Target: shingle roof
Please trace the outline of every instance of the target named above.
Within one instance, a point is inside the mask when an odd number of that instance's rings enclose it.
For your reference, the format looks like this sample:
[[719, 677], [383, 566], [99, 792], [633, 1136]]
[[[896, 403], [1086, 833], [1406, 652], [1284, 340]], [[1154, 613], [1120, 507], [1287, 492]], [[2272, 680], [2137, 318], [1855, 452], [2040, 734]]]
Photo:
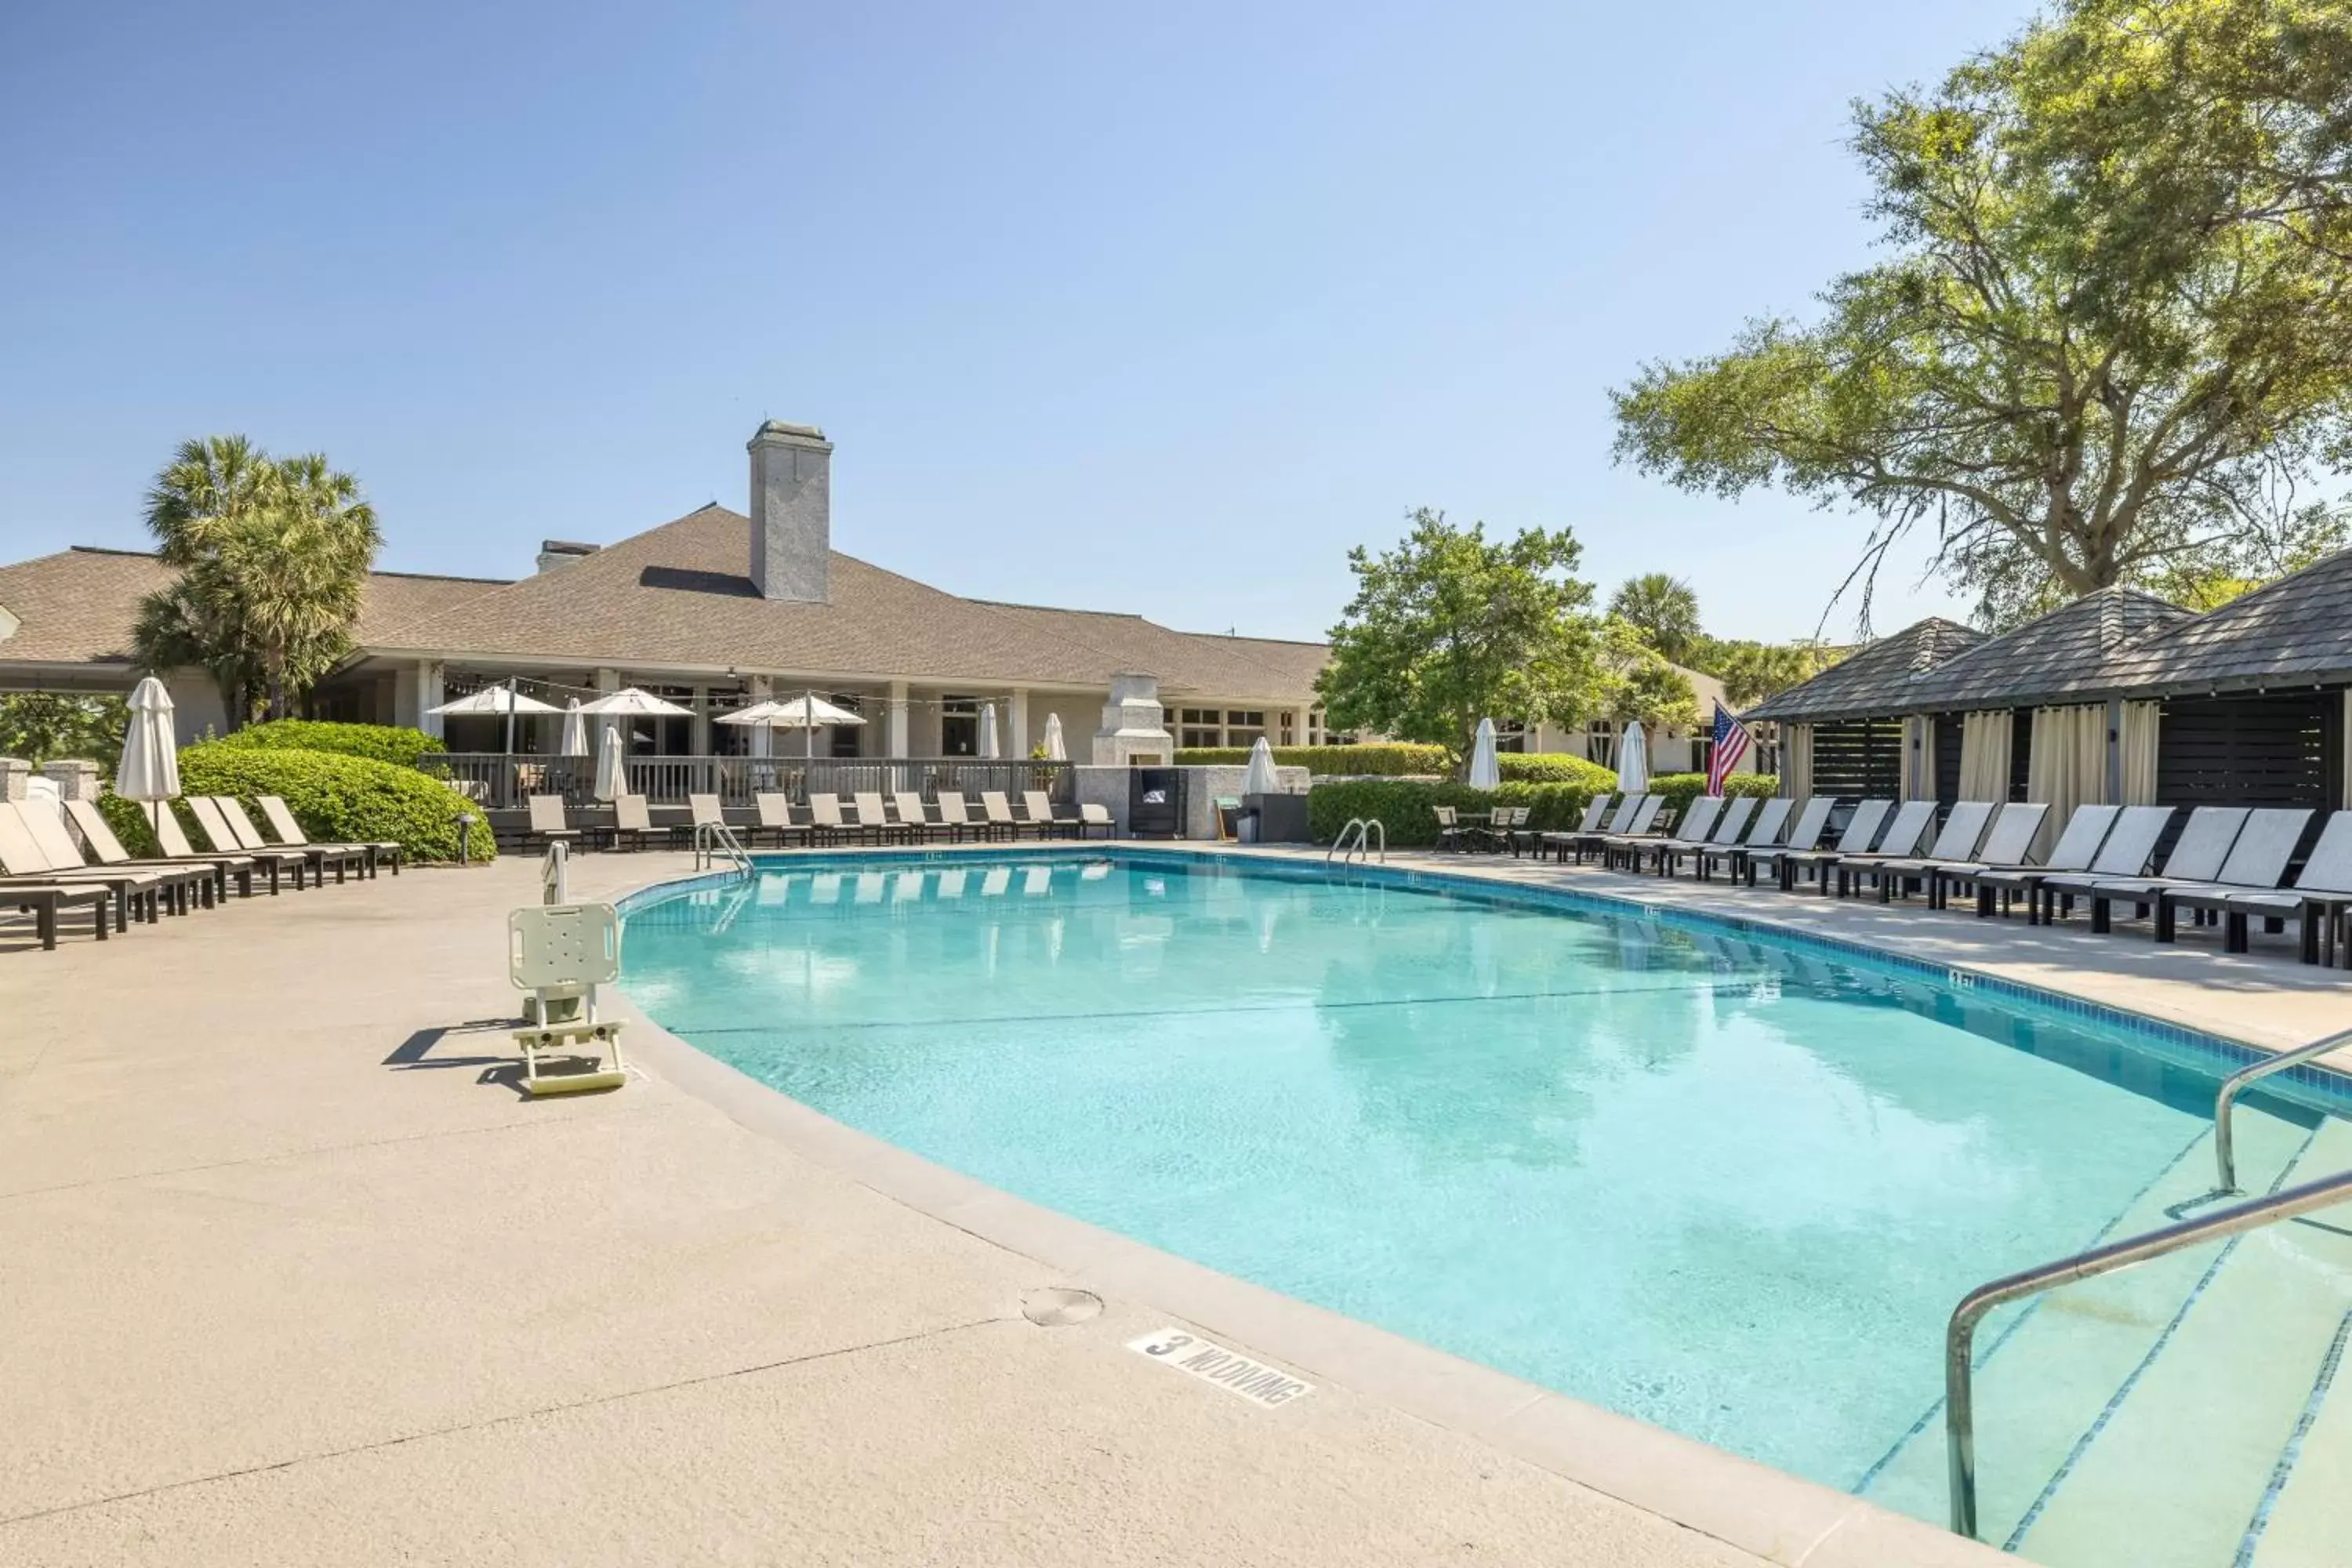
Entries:
[[1744, 716], [1751, 720], [1770, 719], [1807, 721], [1912, 711], [1909, 693], [1920, 676], [1987, 640], [1983, 633], [1941, 617], [1928, 617], [1863, 648], [1812, 679], [1767, 700]]
[[2337, 683], [2352, 678], [2352, 551], [2344, 551], [2214, 609], [2160, 629], [2116, 658], [2105, 673], [2109, 686], [2189, 691], [2250, 688], [2279, 683]]
[[1915, 679], [1905, 699], [1914, 710], [1948, 710], [2018, 706], [2112, 689], [2115, 657], [2145, 637], [2193, 617], [2193, 612], [2126, 586], [2100, 589], [2034, 620], [1959, 653]]
[[[1157, 674], [1165, 690], [1187, 690], [1225, 698], [1263, 698], [1287, 700], [1311, 700], [1313, 675], [1328, 658], [1323, 645], [1282, 645], [1264, 641], [1180, 632], [1131, 615], [978, 601], [1038, 627], [1096, 648], [1115, 661], [1113, 668]], [[1283, 658], [1275, 648], [1310, 649], [1314, 657], [1310, 669], [1304, 657]]]
[[[168, 585], [173, 574], [149, 552], [76, 547], [0, 568], [0, 603], [21, 622], [16, 632], [0, 642], [0, 662], [129, 663], [131, 631], [141, 598]], [[375, 572], [367, 584], [356, 639], [363, 644], [394, 626], [443, 609], [502, 586], [502, 581]]]

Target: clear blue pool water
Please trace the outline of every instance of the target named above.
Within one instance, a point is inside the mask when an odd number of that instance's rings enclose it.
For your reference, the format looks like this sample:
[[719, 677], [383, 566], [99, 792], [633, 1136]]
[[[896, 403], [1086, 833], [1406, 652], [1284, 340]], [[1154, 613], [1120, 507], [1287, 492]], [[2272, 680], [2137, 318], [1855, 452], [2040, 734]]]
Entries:
[[[627, 921], [625, 986], [662, 1026], [800, 1101], [1000, 1188], [1244, 1279], [1834, 1486], [1853, 1487], [1937, 1399], [1944, 1318], [1973, 1284], [2089, 1243], [2207, 1129], [2216, 1075], [2112, 1026], [1854, 966], [1734, 931], [1674, 930], [1619, 914], [1199, 868], [1165, 856], [772, 865], [756, 879], [642, 901]], [[2313, 1119], [2274, 1100], [2253, 1113]]]

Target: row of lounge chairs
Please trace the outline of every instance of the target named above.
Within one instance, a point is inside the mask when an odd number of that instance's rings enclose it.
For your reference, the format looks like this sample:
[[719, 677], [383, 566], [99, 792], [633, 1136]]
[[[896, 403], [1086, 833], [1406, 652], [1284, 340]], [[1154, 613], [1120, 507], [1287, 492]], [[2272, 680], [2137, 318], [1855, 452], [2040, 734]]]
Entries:
[[[910, 843], [941, 839], [1033, 837], [1110, 836], [1116, 825], [1108, 808], [1096, 803], [1079, 805], [1073, 814], [1055, 814], [1045, 791], [1025, 791], [1018, 812], [1003, 792], [982, 792], [976, 810], [960, 792], [940, 791], [932, 804], [912, 792], [870, 793], [810, 795], [804, 817], [783, 793], [756, 795], [753, 820], [737, 825], [751, 843], [816, 846], [844, 843]], [[596, 829], [616, 847], [641, 847], [656, 832], [645, 796], [625, 795], [614, 798], [613, 825]], [[584, 830], [572, 824], [562, 795], [534, 795], [529, 800], [530, 837], [539, 842], [577, 841]], [[700, 827], [726, 823], [717, 795], [689, 795], [689, 819], [664, 829], [673, 843]]]
[[[1954, 892], [1972, 894], [1979, 915], [2009, 914], [2022, 901], [2029, 923], [2053, 923], [2085, 904], [2093, 931], [2108, 932], [2121, 907], [2148, 923], [2156, 942], [2174, 942], [2182, 910], [2199, 923], [2220, 923], [2229, 952], [2247, 952], [2252, 920], [2275, 931], [2295, 920], [2305, 963], [2335, 962], [2339, 927], [2352, 909], [2352, 810], [2331, 813], [2290, 883], [2288, 871], [2316, 816], [2313, 809], [2226, 806], [2175, 806], [2086, 805], [2076, 809], [2044, 859], [2032, 857], [2049, 809], [2035, 803], [1958, 802], [1937, 825], [1935, 801], [1856, 803], [1833, 845], [1823, 845], [1838, 800], [1699, 799], [1669, 834], [1656, 829], [1664, 801], [1653, 795], [1593, 801], [1576, 829], [1538, 835], [1537, 853], [1671, 876], [1689, 862], [1703, 879], [1719, 870], [1752, 888], [1764, 877], [1786, 892], [1810, 882], [1823, 896], [1874, 890], [1881, 902], [1923, 891], [1932, 908], [1947, 908]], [[2177, 821], [2180, 830], [2158, 868], [2158, 849]]]
[[161, 857], [140, 858], [126, 849], [92, 801], [63, 802], [62, 816], [42, 804], [0, 802], [0, 909], [33, 914], [37, 940], [45, 950], [57, 947], [61, 914], [87, 910], [95, 938], [127, 932], [132, 921], [152, 922], [224, 904], [232, 894], [254, 897], [257, 878], [268, 894], [322, 885], [330, 869], [337, 881], [376, 877], [386, 865], [398, 875], [404, 856], [397, 842], [318, 843], [309, 840], [282, 798], [266, 795], [255, 801], [269, 828], [267, 836], [236, 797], [184, 796], [205, 848], [192, 846], [175, 812], [165, 808], [153, 817]]

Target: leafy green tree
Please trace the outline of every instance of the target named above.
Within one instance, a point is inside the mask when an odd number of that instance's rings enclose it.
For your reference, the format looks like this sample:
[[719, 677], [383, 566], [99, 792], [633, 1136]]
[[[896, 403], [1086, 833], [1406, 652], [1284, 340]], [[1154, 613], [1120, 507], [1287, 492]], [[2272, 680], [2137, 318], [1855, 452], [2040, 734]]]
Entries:
[[[1875, 517], [1859, 565], [1864, 619], [1877, 564], [1894, 541], [1918, 526], [1934, 530], [1937, 563], [1997, 626], [2102, 586], [2180, 571], [2254, 576], [2339, 531], [2332, 512], [2305, 500], [2326, 455], [2346, 443], [2352, 378], [2352, 300], [2334, 226], [2294, 209], [2296, 179], [2230, 175], [2274, 153], [2257, 103], [2204, 105], [2189, 88], [2140, 93], [2135, 84], [2163, 76], [2166, 46], [2127, 37], [2147, 16], [2229, 11], [2233, 1], [2073, 0], [2005, 46], [1961, 65], [1933, 92], [1902, 91], [1857, 108], [1853, 147], [1870, 179], [1890, 259], [1833, 281], [1813, 322], [1754, 321], [1726, 353], [1682, 363], [1652, 363], [1615, 395], [1619, 457], [1686, 489], [1730, 496], [1768, 485]], [[2330, 48], [2341, 48], [2341, 11], [2303, 0], [2274, 0], [2267, 14], [2336, 17]], [[2132, 135], [2142, 137], [2120, 174], [2087, 175]], [[2120, 93], [2129, 113], [2098, 108]]]
[[110, 776], [119, 762], [121, 742], [130, 719], [124, 699], [110, 694], [26, 692], [0, 695], [0, 754], [38, 763], [58, 759], [94, 759]]
[[1487, 539], [1481, 523], [1460, 529], [1435, 510], [1410, 513], [1411, 531], [1397, 547], [1375, 556], [1360, 546], [1349, 553], [1357, 591], [1331, 635], [1331, 660], [1316, 683], [1330, 727], [1444, 746], [1457, 773], [1465, 764], [1481, 717], [1507, 717], [1528, 722], [1578, 723], [1597, 709], [1602, 683], [1598, 637], [1590, 614], [1592, 587], [1574, 575], [1581, 550], [1570, 532], [1527, 530], [1509, 541]]
[[134, 633], [136, 656], [144, 668], [202, 668], [212, 675], [231, 714], [242, 720], [286, 717], [290, 704], [348, 654], [370, 566], [381, 542], [373, 512], [351, 476], [332, 469], [319, 453], [276, 460], [240, 435], [185, 442], [158, 477], [148, 496], [148, 520], [163, 561], [180, 572], [175, 584], [143, 601]]
[[1724, 684], [1727, 701], [1734, 708], [1747, 708], [1811, 678], [1835, 662], [1843, 651], [1829, 645], [1810, 641], [1772, 645], [1749, 639], [1718, 639], [1703, 637], [1690, 662], [1693, 667], [1717, 677]]
[[1662, 730], [1694, 731], [1701, 720], [1694, 689], [1683, 672], [1660, 651], [1645, 628], [1613, 613], [1604, 621], [1601, 633], [1604, 677], [1599, 715], [1622, 724], [1639, 721], [1654, 733]]
[[1654, 573], [1630, 579], [1619, 587], [1609, 605], [1609, 613], [1642, 629], [1656, 650], [1670, 661], [1687, 664], [1690, 652], [1703, 636], [1696, 594], [1688, 583], [1664, 573]]

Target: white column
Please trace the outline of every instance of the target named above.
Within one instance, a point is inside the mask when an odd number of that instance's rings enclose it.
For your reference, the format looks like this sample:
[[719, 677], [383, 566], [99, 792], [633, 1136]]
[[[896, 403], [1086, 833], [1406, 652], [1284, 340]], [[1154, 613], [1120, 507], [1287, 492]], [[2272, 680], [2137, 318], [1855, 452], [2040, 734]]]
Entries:
[[709, 689], [698, 684], [693, 688], [692, 706], [695, 715], [691, 722], [689, 744], [691, 753], [699, 756], [711, 754], [711, 742]]
[[[771, 754], [773, 732], [768, 726], [753, 726], [751, 731], [748, 749], [751, 755], [765, 757]], [[754, 676], [749, 681], [749, 699], [752, 705], [773, 699], [773, 680], [769, 677]]]
[[888, 700], [887, 755], [896, 758], [908, 756], [909, 748], [908, 720], [908, 687], [906, 681], [892, 681], [888, 688]]
[[420, 727], [428, 734], [437, 737], [444, 736], [444, 721], [442, 716], [429, 712], [444, 701], [444, 668], [440, 663], [427, 660], [418, 663], [416, 678]]
[[1013, 759], [1026, 759], [1030, 753], [1032, 743], [1029, 734], [1029, 691], [1025, 689], [1013, 689], [1009, 695], [1007, 706], [1007, 755]]

